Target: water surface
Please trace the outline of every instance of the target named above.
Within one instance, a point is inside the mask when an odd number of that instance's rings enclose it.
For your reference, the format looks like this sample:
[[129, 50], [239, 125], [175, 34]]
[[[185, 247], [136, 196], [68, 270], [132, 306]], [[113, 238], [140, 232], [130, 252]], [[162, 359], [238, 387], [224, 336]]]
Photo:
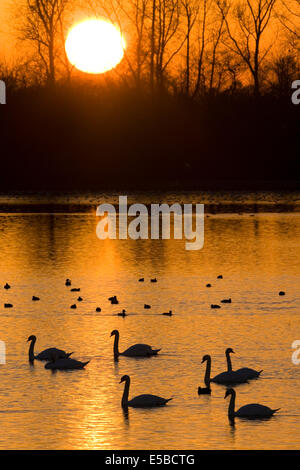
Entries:
[[[299, 249], [300, 225], [298, 194], [189, 193], [149, 194], [130, 194], [130, 202], [206, 202], [205, 243], [203, 250], [191, 252], [184, 250], [184, 240], [100, 241], [96, 236], [96, 205], [105, 202], [117, 202], [117, 194], [86, 194], [58, 195], [54, 198], [47, 195], [1, 195], [0, 200], [0, 286], [9, 281], [13, 289], [0, 291], [0, 339], [6, 342], [7, 364], [1, 366], [1, 420], [0, 449], [294, 449], [300, 447], [300, 366], [291, 364], [292, 342], [300, 338]], [[237, 420], [234, 427], [228, 424], [224, 387], [213, 384], [211, 396], [197, 396], [197, 387], [203, 383], [205, 369], [200, 360], [204, 354], [212, 354], [212, 371], [214, 375], [226, 369], [224, 352], [227, 347], [234, 348], [233, 365], [235, 369], [246, 366], [264, 370], [261, 379], [237, 387], [237, 405], [259, 402], [281, 410], [273, 419], [261, 422]], [[44, 364], [36, 361], [33, 367], [29, 366], [27, 336], [37, 335], [36, 352], [53, 345], [74, 352], [74, 358], [91, 361], [85, 370], [53, 373], [44, 369]], [[120, 405], [123, 389], [119, 382], [123, 374], [131, 375], [131, 397], [145, 392], [174, 398], [167, 407], [151, 410], [131, 409], [126, 417]], [[121, 350], [137, 342], [145, 342], [163, 349], [158, 357], [147, 359], [122, 358], [115, 363], [112, 352], [113, 342], [109, 332], [119, 328]], [[75, 311], [70, 308], [80, 294], [71, 292], [64, 284], [67, 277], [72, 279], [72, 287], [80, 287], [83, 300]], [[232, 297], [232, 304], [223, 306], [220, 310], [211, 310], [210, 305], [228, 297]], [[116, 294], [121, 304], [112, 307], [106, 298]], [[131, 314], [125, 319], [115, 316], [123, 307]], [[172, 308], [174, 317], [165, 317], [160, 314]], [[13, 304], [12, 310], [2, 308], [7, 301]], [[40, 297], [40, 302], [31, 302], [32, 294]], [[158, 284], [148, 282], [151, 277], [158, 277]], [[143, 310], [144, 303], [151, 304], [151, 310]], [[286, 296], [278, 297], [279, 290], [286, 291]], [[145, 277], [145, 283], [137, 282], [140, 277]], [[94, 312], [99, 305], [102, 313]]]

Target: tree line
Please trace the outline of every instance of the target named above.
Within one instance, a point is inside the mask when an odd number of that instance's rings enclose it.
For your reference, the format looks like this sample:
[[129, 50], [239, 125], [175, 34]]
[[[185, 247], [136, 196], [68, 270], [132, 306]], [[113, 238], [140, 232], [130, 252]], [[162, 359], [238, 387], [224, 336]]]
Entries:
[[53, 87], [58, 83], [80, 80], [82, 75], [69, 64], [65, 53], [64, 44], [68, 31], [78, 14], [107, 18], [118, 26], [125, 39], [127, 45], [122, 63], [106, 75], [105, 80], [119, 81], [127, 86], [152, 92], [165, 91], [195, 99], [205, 95], [216, 95], [226, 91], [232, 93], [245, 90], [257, 97], [267, 92], [286, 93], [290, 90], [292, 81], [299, 78], [300, 20], [300, 0], [75, 0], [21, 0], [13, 33], [22, 57], [15, 66], [0, 63], [0, 77], [10, 85], [27, 87], [32, 84], [47, 85]]

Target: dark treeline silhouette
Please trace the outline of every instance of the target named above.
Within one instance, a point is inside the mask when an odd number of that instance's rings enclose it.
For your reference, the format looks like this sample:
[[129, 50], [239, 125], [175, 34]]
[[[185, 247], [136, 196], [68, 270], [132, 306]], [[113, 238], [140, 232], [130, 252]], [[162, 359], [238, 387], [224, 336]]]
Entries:
[[112, 89], [104, 86], [93, 87], [74, 87], [58, 86], [54, 91], [43, 87], [22, 89], [8, 95], [8, 105], [1, 107], [1, 189], [42, 189], [161, 188], [262, 188], [266, 187], [266, 181], [274, 182], [270, 186], [285, 188], [294, 187], [297, 176], [297, 161], [299, 157], [299, 107], [293, 105], [289, 96], [277, 98], [273, 95], [265, 95], [258, 101], [245, 93], [221, 94], [216, 97], [205, 96], [201, 101], [194, 102], [182, 97], [165, 94], [155, 96], [120, 87]]
[[7, 85], [7, 106], [0, 106], [1, 162], [1, 189], [33, 189], [206, 188], [294, 188], [297, 184], [299, 108], [291, 103], [292, 82], [299, 78], [299, 0], [222, 0], [81, 0], [89, 14], [108, 17], [130, 40], [123, 60], [116, 69], [101, 76], [93, 77], [77, 72], [67, 61], [63, 46], [76, 3], [65, 0], [25, 0], [18, 29], [21, 51], [24, 44], [24, 59], [16, 66], [0, 64], [0, 77]]

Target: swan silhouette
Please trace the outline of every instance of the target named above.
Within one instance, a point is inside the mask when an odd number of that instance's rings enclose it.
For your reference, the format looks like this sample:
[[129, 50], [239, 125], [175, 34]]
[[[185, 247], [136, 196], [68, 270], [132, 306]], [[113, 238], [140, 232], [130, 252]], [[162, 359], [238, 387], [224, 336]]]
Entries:
[[231, 396], [228, 409], [228, 415], [230, 419], [237, 417], [253, 419], [268, 418], [274, 415], [274, 413], [280, 410], [280, 408], [274, 410], [266, 406], [259, 404], [251, 404], [245, 405], [240, 408], [235, 412], [235, 406], [236, 392], [231, 388], [226, 391], [224, 399], [230, 395]]
[[152, 349], [152, 347], [146, 344], [136, 344], [128, 348], [128, 349], [121, 353], [120, 354], [118, 346], [119, 344], [119, 332], [118, 330], [114, 330], [111, 332], [111, 336], [115, 336], [114, 343], [114, 349], [113, 347], [115, 359], [116, 358], [121, 355], [123, 356], [130, 357], [147, 357], [155, 355], [161, 350], [159, 349]]
[[233, 372], [231, 363], [230, 354], [235, 352], [230, 348], [227, 348], [225, 352], [227, 361], [227, 371], [221, 373], [214, 377], [211, 381], [212, 382], [225, 385], [243, 383], [247, 382], [247, 378], [243, 375], [236, 372], [238, 371], [234, 371]]
[[[257, 371], [253, 369], [245, 367], [246, 368], [241, 368], [235, 371], [238, 374], [243, 377], [247, 380], [251, 379], [258, 378], [263, 371], [264, 370]], [[232, 369], [230, 354], [235, 352], [230, 348], [226, 349], [226, 354], [228, 371], [231, 371]]]
[[121, 378], [120, 383], [125, 381], [125, 385], [121, 403], [123, 408], [132, 407], [154, 407], [163, 406], [173, 398], [166, 399], [158, 396], [147, 394], [140, 395], [128, 401], [129, 394], [130, 382], [130, 377], [127, 375], [125, 375]]
[[6, 283], [4, 287], [4, 289], [8, 290], [9, 289], [12, 287], [7, 283]]
[[211, 357], [208, 355], [204, 355], [206, 356], [203, 356], [201, 364], [202, 363], [207, 362], [206, 366], [206, 370], [204, 380], [204, 382], [206, 386], [205, 388], [198, 387], [198, 394], [211, 394], [210, 382], [211, 364]]
[[68, 358], [64, 358], [58, 359], [56, 355], [56, 354], [53, 354], [50, 362], [46, 363], [45, 366], [46, 369], [57, 370], [67, 370], [82, 369], [91, 361], [83, 362], [73, 359]]
[[63, 359], [68, 358], [74, 353], [66, 353], [65, 351], [55, 348], [50, 348], [46, 349], [35, 356], [34, 353], [34, 348], [36, 340], [36, 335], [32, 335], [28, 338], [27, 342], [31, 342], [29, 349], [29, 361], [32, 362], [36, 359], [38, 360], [45, 361], [50, 361], [53, 357], [53, 356], [57, 358], [58, 359]]

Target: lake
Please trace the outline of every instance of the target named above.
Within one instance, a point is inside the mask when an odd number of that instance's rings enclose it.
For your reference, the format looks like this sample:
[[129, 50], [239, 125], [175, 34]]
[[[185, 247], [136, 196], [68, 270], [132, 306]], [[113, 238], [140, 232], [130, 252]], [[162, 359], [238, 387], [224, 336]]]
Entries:
[[[220, 193], [200, 192], [144, 193], [128, 193], [129, 201], [147, 203], [205, 203], [205, 247], [198, 251], [185, 251], [185, 240], [99, 240], [96, 235], [96, 206], [105, 202], [117, 203], [118, 194], [0, 194], [0, 263], [1, 267], [0, 338], [6, 345], [6, 364], [1, 366], [1, 420], [0, 449], [297, 449], [300, 445], [300, 366], [292, 363], [292, 343], [300, 338], [299, 244], [300, 234], [300, 193]], [[230, 425], [227, 415], [228, 399], [224, 400], [226, 387], [212, 384], [212, 396], [198, 396], [197, 389], [203, 382], [205, 367], [201, 362], [203, 354], [212, 355], [212, 375], [226, 370], [225, 350], [228, 346], [234, 349], [233, 368], [250, 367], [264, 371], [259, 379], [236, 387], [237, 407], [255, 402], [282, 409], [272, 419], [265, 421], [235, 420], [235, 426]], [[84, 370], [51, 372], [39, 361], [29, 365], [27, 337], [37, 335], [36, 353], [52, 345], [73, 353], [74, 358], [91, 361]], [[172, 400], [166, 407], [154, 409], [130, 409], [127, 415], [121, 408], [123, 385], [118, 383], [124, 373], [131, 376], [130, 397], [149, 392]], [[109, 335], [114, 328], [120, 330], [120, 351], [136, 343], [147, 343], [162, 350], [157, 357], [138, 359], [122, 357], [116, 362], [113, 357], [113, 339]], [[80, 287], [80, 293], [72, 292], [65, 285], [66, 278], [72, 279], [72, 287]], [[120, 305], [111, 305], [107, 298], [116, 294]], [[125, 319], [115, 315], [124, 308], [129, 314]], [[231, 297], [232, 304], [221, 304], [220, 300]], [[171, 309], [174, 315], [169, 317], [160, 314]], [[4, 310], [4, 303], [13, 303], [13, 308]], [[221, 309], [213, 310], [210, 304], [220, 304]], [[6, 291], [3, 287], [7, 281], [12, 287]], [[32, 302], [32, 295], [40, 297], [40, 301]], [[77, 310], [69, 309], [76, 302]], [[158, 283], [149, 282], [156, 276]], [[279, 291], [285, 291], [285, 296], [279, 296]], [[78, 294], [84, 299], [77, 303]], [[144, 304], [152, 305], [145, 311]]]

